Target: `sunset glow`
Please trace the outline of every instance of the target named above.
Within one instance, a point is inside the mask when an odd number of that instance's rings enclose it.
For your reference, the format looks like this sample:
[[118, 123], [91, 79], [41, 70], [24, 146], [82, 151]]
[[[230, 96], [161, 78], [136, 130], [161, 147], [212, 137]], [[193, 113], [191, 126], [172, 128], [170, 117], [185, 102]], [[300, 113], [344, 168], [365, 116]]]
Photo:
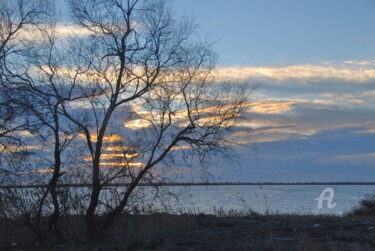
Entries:
[[106, 167], [141, 167], [145, 164], [144, 163], [140, 162], [138, 162], [122, 163], [112, 162], [103, 162], [99, 165]]
[[35, 170], [29, 171], [19, 172], [15, 173], [18, 175], [28, 174], [35, 173], [39, 173], [43, 174], [48, 173], [52, 173], [53, 171], [53, 169], [39, 169]]

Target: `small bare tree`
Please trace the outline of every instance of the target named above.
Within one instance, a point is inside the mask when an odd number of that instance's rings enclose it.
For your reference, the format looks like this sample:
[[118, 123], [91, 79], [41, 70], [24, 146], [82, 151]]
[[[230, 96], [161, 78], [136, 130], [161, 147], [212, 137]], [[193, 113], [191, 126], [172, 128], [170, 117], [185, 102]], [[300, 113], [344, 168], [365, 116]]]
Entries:
[[[75, 100], [71, 91], [73, 87], [68, 85], [63, 78], [65, 75], [60, 72], [65, 61], [65, 54], [58, 50], [54, 23], [50, 23], [51, 27], [47, 27], [42, 33], [46, 41], [40, 41], [34, 48], [30, 48], [27, 54], [25, 54], [26, 65], [24, 67], [25, 71], [20, 75], [13, 75], [12, 93], [14, 97], [19, 98], [17, 104], [25, 109], [25, 115], [28, 126], [26, 130], [36, 137], [41, 148], [51, 148], [52, 154], [43, 157], [45, 165], [43, 170], [50, 174], [47, 178], [41, 181], [41, 185], [47, 184], [38, 203], [39, 204], [36, 211], [36, 225], [38, 228], [38, 232], [42, 232], [41, 216], [45, 215], [44, 208], [50, 203], [46, 203], [49, 195], [53, 206], [53, 211], [50, 215], [48, 224], [47, 231], [53, 232], [58, 239], [62, 239], [57, 223], [61, 213], [57, 186], [62, 176], [67, 172], [71, 161], [66, 160], [70, 153], [66, 153], [79, 133], [81, 129], [68, 122], [61, 112], [61, 105], [64, 100]], [[39, 164], [39, 168], [44, 167]]]
[[[229, 146], [225, 136], [232, 128], [236, 120], [240, 116], [247, 93], [245, 89], [235, 90], [237, 86], [212, 83], [211, 73], [216, 61], [216, 56], [210, 49], [209, 43], [192, 42], [196, 26], [191, 20], [185, 18], [179, 21], [172, 17], [170, 9], [165, 1], [117, 0], [107, 1], [69, 0], [70, 8], [75, 24], [84, 29], [91, 35], [74, 39], [71, 48], [76, 63], [75, 72], [84, 65], [88, 70], [72, 79], [71, 85], [76, 87], [76, 92], [91, 93], [93, 96], [83, 100], [63, 103], [64, 114], [84, 132], [91, 169], [90, 173], [92, 189], [86, 215], [86, 226], [90, 240], [112, 225], [117, 216], [126, 208], [133, 193], [139, 184], [152, 182], [161, 168], [168, 166], [188, 153], [192, 159], [196, 158], [201, 165], [211, 155]], [[115, 205], [108, 205], [107, 210], [103, 212], [98, 206], [105, 203], [101, 200], [101, 193], [107, 184], [120, 181], [128, 185]], [[123, 146], [114, 153], [108, 154], [108, 148], [116, 141]], [[105, 217], [99, 222], [95, 215], [104, 213]], [[118, 129], [118, 120], [124, 121], [124, 127]], [[105, 160], [104, 155], [112, 157], [111, 162]], [[78, 105], [83, 113], [75, 113]]]

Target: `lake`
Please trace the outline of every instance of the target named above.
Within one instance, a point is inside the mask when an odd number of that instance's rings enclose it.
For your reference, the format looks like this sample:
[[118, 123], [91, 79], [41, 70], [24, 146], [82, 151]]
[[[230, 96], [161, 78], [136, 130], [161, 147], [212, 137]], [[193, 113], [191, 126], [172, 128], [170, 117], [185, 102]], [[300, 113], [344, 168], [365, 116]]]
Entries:
[[[353, 209], [366, 195], [375, 193], [375, 185], [261, 185], [201, 185], [197, 186], [184, 186], [168, 187], [169, 190], [179, 195], [179, 201], [171, 200], [160, 202], [155, 202], [157, 207], [163, 204], [169, 207], [171, 211], [179, 212], [188, 211], [207, 213], [213, 213], [219, 209], [245, 211], [250, 209], [256, 212], [263, 213], [307, 214], [330, 214], [341, 215]], [[318, 201], [316, 200], [326, 188], [330, 188], [333, 196], [331, 204], [331, 208], [327, 208], [327, 200], [322, 200], [322, 208], [318, 209]], [[330, 193], [326, 192], [323, 196], [329, 198]]]
[[[233, 210], [241, 212], [246, 212], [253, 211], [259, 213], [300, 214], [326, 214], [341, 215], [351, 211], [354, 207], [358, 206], [361, 199], [370, 194], [375, 194], [375, 185], [295, 185], [243, 185], [169, 185], [159, 186], [158, 192], [161, 196], [155, 199], [155, 188], [147, 186], [139, 186], [136, 190], [132, 201], [129, 205], [128, 209], [138, 208], [139, 212], [151, 213], [155, 211], [173, 213], [196, 213], [213, 214]], [[90, 187], [71, 187], [69, 189], [71, 198], [79, 198], [79, 203], [85, 207], [88, 207]], [[113, 186], [103, 190], [100, 196], [103, 202], [113, 203], [113, 206], [117, 205], [119, 199], [125, 191], [121, 186], [117, 188], [117, 193], [112, 193]], [[25, 195], [24, 202], [29, 203], [25, 206], [33, 207], [34, 203], [32, 194], [41, 194], [34, 188], [27, 188], [23, 191], [28, 191]], [[325, 197], [321, 201], [321, 209], [317, 198], [321, 196]], [[98, 210], [106, 210], [104, 204], [98, 206]], [[48, 205], [45, 210], [51, 209], [53, 205]], [[163, 196], [170, 193], [177, 196]], [[73, 205], [70, 209], [75, 210]]]

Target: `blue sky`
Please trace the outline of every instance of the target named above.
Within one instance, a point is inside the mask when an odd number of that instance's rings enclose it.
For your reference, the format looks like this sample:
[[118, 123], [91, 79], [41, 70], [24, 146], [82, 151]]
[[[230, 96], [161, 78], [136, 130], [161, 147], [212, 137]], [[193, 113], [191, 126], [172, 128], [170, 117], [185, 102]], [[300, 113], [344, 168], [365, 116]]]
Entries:
[[347, 0], [316, 0], [312, 1], [304, 0], [286, 0], [282, 1], [260, 0], [239, 0], [231, 1], [219, 0], [189, 1], [177, 0], [173, 2], [176, 12], [188, 15], [194, 14], [199, 25], [201, 34], [207, 35], [209, 39], [216, 41], [215, 50], [220, 54], [220, 63], [224, 65], [277, 65], [307, 63], [314, 63], [324, 61], [330, 61], [359, 60], [371, 58], [375, 51], [374, 27], [375, 23], [375, 2], [371, 0], [361, 0], [357, 1]]
[[[194, 16], [196, 22], [199, 26], [197, 36], [214, 42], [213, 48], [220, 56], [215, 74], [218, 81], [239, 79], [249, 82], [250, 86], [258, 86], [249, 100], [249, 107], [244, 115], [249, 119], [247, 123], [238, 125], [238, 130], [252, 128], [252, 143], [257, 146], [256, 158], [250, 149], [243, 146], [234, 149], [238, 156], [238, 162], [235, 166], [231, 163], [223, 164], [219, 171], [213, 171], [216, 180], [231, 181], [284, 181], [375, 181], [375, 4], [374, 0], [282, 0], [236, 0], [232, 1], [220, 0], [176, 0], [171, 2], [174, 14], [178, 16]], [[63, 1], [58, 1], [60, 7], [64, 5]]]
[[233, 78], [248, 79], [250, 83], [259, 86], [250, 100], [259, 106], [246, 114], [252, 120], [251, 127], [255, 129], [252, 140], [258, 145], [257, 162], [247, 148], [237, 148], [240, 164], [233, 168], [228, 164], [217, 177], [222, 180], [241, 181], [375, 181], [375, 14], [375, 1], [369, 0], [354, 1], [350, 0], [289, 0], [281, 1], [259, 0], [243, 0], [229, 1], [219, 0], [191, 1], [175, 0], [173, 4], [175, 12], [179, 15], [194, 15], [199, 27], [199, 36], [215, 42], [214, 49], [219, 55], [219, 72], [227, 79]]

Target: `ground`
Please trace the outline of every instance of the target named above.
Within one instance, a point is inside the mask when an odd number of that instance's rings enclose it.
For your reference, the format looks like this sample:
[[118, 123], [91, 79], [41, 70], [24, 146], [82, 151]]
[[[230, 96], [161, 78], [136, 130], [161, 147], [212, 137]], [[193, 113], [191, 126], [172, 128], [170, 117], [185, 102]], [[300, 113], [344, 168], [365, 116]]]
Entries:
[[[115, 250], [310, 250], [375, 250], [375, 217], [365, 217], [309, 216], [271, 215], [227, 216], [221, 217], [210, 215], [184, 215], [154, 214], [150, 215], [125, 216], [120, 219], [107, 237], [97, 243], [82, 243], [46, 244], [16, 243], [8, 238], [8, 245], [3, 237], [2, 250], [33, 250], [37, 251], [46, 250], [100, 250], [104, 251]], [[12, 236], [17, 237], [13, 232]]]

